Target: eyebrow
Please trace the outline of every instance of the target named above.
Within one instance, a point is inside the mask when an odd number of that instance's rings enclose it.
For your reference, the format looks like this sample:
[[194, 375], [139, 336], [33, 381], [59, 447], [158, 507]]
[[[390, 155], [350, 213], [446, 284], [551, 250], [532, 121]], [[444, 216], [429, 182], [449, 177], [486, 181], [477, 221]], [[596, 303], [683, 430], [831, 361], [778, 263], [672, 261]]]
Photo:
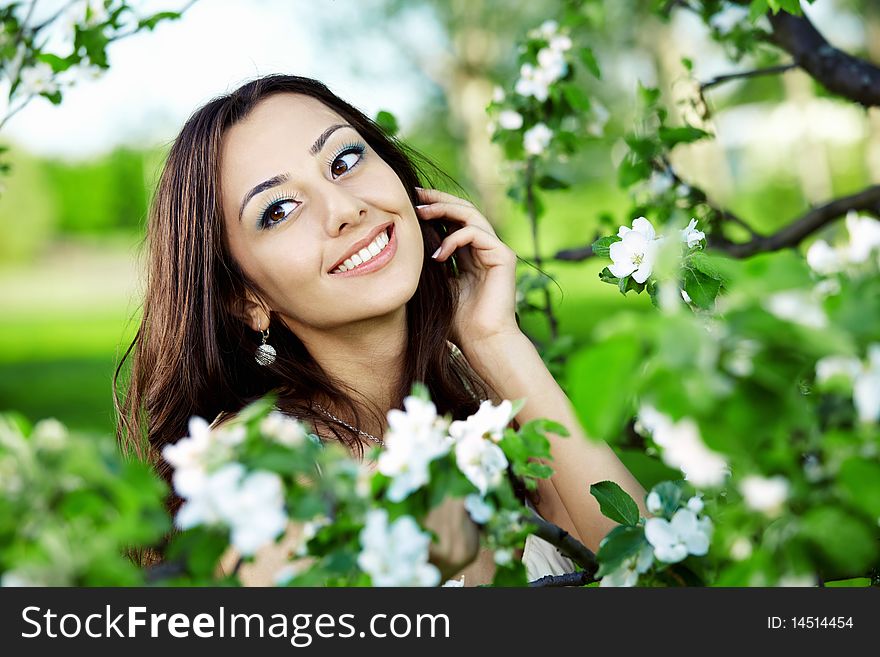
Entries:
[[[289, 181], [290, 177], [288, 173], [281, 173], [259, 183], [247, 192], [244, 196], [240, 207], [239, 216], [239, 221], [241, 221], [245, 208], [252, 198], [271, 188]], [[309, 153], [313, 156], [317, 155], [324, 146], [329, 138], [336, 130], [346, 127], [354, 127], [349, 124], [344, 123], [331, 125], [321, 133], [309, 149]]]

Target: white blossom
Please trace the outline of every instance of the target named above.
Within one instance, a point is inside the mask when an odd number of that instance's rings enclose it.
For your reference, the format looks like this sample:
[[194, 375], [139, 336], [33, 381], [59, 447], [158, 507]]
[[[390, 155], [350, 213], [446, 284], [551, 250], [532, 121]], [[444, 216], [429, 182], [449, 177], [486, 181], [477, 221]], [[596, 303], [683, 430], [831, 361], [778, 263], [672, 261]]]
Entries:
[[755, 511], [763, 513], [771, 517], [778, 515], [789, 494], [789, 483], [786, 478], [778, 475], [769, 478], [758, 475], [748, 475], [740, 482], [739, 489], [744, 499], [746, 506]]
[[613, 262], [609, 267], [610, 272], [619, 279], [630, 275], [638, 283], [644, 283], [652, 274], [658, 251], [660, 240], [656, 238], [654, 229], [650, 221], [643, 217], [634, 219], [631, 229], [624, 226], [619, 227], [618, 235], [622, 240], [611, 244], [609, 248], [609, 255]]
[[807, 250], [806, 257], [808, 264], [817, 274], [824, 275], [828, 275], [836, 273], [842, 270], [845, 264], [845, 254], [839, 249], [835, 249], [824, 240], [819, 239], [813, 242]]
[[502, 87], [496, 85], [493, 89], [492, 100], [496, 103], [502, 103], [505, 99], [505, 93]]
[[498, 124], [502, 128], [508, 130], [517, 130], [523, 126], [523, 118], [521, 114], [512, 110], [503, 110], [498, 117]]
[[654, 549], [654, 556], [660, 561], [667, 563], [675, 563], [681, 561], [690, 554], [698, 556], [705, 555], [708, 551], [712, 528], [711, 520], [707, 517], [698, 519], [697, 514], [687, 507], [677, 510], [670, 521], [663, 518], [648, 518], [645, 525], [645, 536]]
[[705, 238], [705, 233], [696, 229], [697, 221], [696, 219], [692, 218], [689, 223], [681, 232], [681, 240], [687, 244], [688, 248], [692, 248], [700, 244]]
[[828, 318], [820, 304], [807, 292], [800, 290], [790, 290], [776, 293], [766, 298], [763, 304], [765, 309], [778, 318], [812, 328], [822, 328], [828, 325]]
[[868, 359], [855, 381], [853, 391], [853, 398], [860, 421], [864, 423], [875, 423], [880, 422], [880, 343], [874, 343], [868, 346]]
[[845, 221], [850, 240], [847, 254], [849, 262], [856, 263], [862, 263], [866, 261], [874, 250], [880, 249], [880, 221], [871, 217], [858, 215], [855, 211], [850, 211], [847, 215]]
[[549, 47], [553, 50], [564, 52], [570, 50], [573, 44], [570, 38], [566, 35], [555, 35], [549, 39]]
[[362, 550], [357, 559], [359, 567], [371, 577], [374, 586], [436, 586], [440, 580], [440, 571], [428, 562], [430, 539], [428, 535], [421, 531], [414, 519], [410, 516], [401, 516], [389, 525], [387, 509], [370, 509], [367, 514], [365, 525], [359, 536]]
[[834, 355], [821, 358], [816, 363], [816, 382], [820, 384], [826, 383], [833, 378], [838, 377], [844, 377], [852, 383], [862, 370], [861, 362], [857, 358], [851, 357]]
[[749, 539], [743, 536], [741, 536], [736, 538], [732, 544], [731, 544], [729, 553], [731, 558], [736, 561], [741, 561], [750, 557], [753, 551], [752, 543]]
[[494, 509], [482, 496], [475, 494], [470, 494], [465, 497], [464, 506], [473, 521], [479, 524], [484, 524], [488, 522], [494, 514]]
[[698, 495], [696, 496], [692, 496], [687, 502], [687, 508], [698, 514], [702, 511], [704, 507], [704, 503], [701, 497]]
[[242, 464], [233, 462], [223, 465], [209, 473], [201, 472], [187, 482], [191, 485], [185, 493], [178, 491], [185, 500], [175, 518], [176, 525], [182, 530], [201, 525], [225, 525], [231, 529], [231, 544], [244, 556], [249, 556], [283, 532], [288, 521], [284, 508], [284, 490], [282, 481], [276, 473], [261, 471], [248, 473]]
[[473, 434], [487, 438], [497, 443], [502, 439], [504, 431], [513, 417], [512, 403], [508, 400], [503, 400], [496, 406], [489, 400], [483, 400], [476, 412], [463, 421], [453, 421], [449, 427], [449, 434], [456, 442], [469, 434]]
[[531, 155], [539, 155], [544, 152], [549, 145], [553, 135], [552, 131], [543, 123], [538, 123], [526, 131], [523, 136], [523, 140], [524, 150]]
[[18, 89], [18, 93], [24, 96], [34, 95], [43, 93], [48, 94], [52, 94], [59, 90], [59, 85], [55, 78], [54, 72], [50, 64], [40, 61], [29, 67], [23, 69], [20, 74], [20, 85]]
[[500, 447], [491, 440], [487, 440], [475, 433], [468, 433], [455, 443], [455, 455], [458, 468], [479, 491], [481, 496], [498, 485], [501, 481], [508, 464], [506, 457]]
[[640, 409], [637, 430], [645, 430], [651, 434], [655, 443], [662, 449], [662, 459], [666, 464], [680, 469], [688, 481], [698, 488], [717, 486], [723, 482], [729, 471], [726, 461], [722, 455], [708, 448], [700, 436], [698, 427], [692, 419], [687, 417], [675, 422], [649, 405], [645, 404]]
[[302, 423], [287, 415], [278, 411], [271, 411], [260, 423], [260, 429], [262, 433], [279, 444], [291, 448], [295, 448], [301, 446], [304, 442], [306, 438], [306, 431]]
[[600, 587], [634, 587], [638, 581], [638, 576], [648, 570], [653, 563], [654, 551], [650, 544], [645, 544], [636, 555], [626, 558], [618, 568], [611, 572], [603, 576], [600, 582]]
[[377, 464], [379, 472], [393, 479], [387, 493], [388, 498], [394, 502], [402, 501], [413, 491], [429, 482], [429, 465], [431, 461], [448, 453], [452, 442], [446, 434], [447, 425], [445, 420], [437, 416], [436, 408], [433, 403], [414, 396], [407, 396], [404, 401], [405, 412], [394, 408], [387, 413], [389, 429], [385, 437], [385, 448], [380, 455]]
[[450, 579], [446, 581], [442, 584], [442, 587], [464, 587], [464, 574], [458, 579]]
[[68, 436], [68, 432], [66, 427], [61, 422], [54, 418], [48, 418], [38, 421], [34, 427], [32, 434], [32, 438], [37, 447], [50, 451], [56, 451], [64, 447], [67, 442]]
[[497, 565], [501, 566], [505, 566], [511, 563], [513, 556], [513, 551], [509, 548], [501, 548], [494, 551], [494, 560]]
[[564, 51], [550, 47], [540, 49], [537, 54], [537, 58], [539, 69], [538, 75], [542, 80], [546, 80], [548, 84], [551, 84], [564, 76], [568, 69], [567, 63], [564, 55]]
[[652, 490], [648, 495], [646, 499], [646, 506], [648, 511], [655, 514], [663, 510], [663, 506], [662, 501], [658, 493]]

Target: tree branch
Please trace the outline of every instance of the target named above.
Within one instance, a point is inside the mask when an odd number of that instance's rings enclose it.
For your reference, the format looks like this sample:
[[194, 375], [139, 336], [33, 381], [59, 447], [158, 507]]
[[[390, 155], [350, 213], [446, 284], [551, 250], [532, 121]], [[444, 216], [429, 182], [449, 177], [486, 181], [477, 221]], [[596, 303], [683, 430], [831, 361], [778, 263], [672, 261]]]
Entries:
[[734, 243], [724, 239], [715, 239], [710, 235], [707, 244], [736, 258], [745, 258], [759, 253], [775, 251], [796, 246], [805, 238], [850, 211], [866, 211], [880, 216], [880, 185], [873, 185], [858, 193], [832, 200], [820, 206], [815, 207], [771, 235], [758, 235], [746, 243]]
[[522, 520], [535, 526], [534, 534], [558, 548], [563, 555], [567, 556], [584, 569], [583, 577], [590, 577], [589, 581], [595, 581], [595, 574], [599, 567], [594, 553], [562, 528], [544, 519], [532, 510], [528, 515], [523, 515]]
[[768, 16], [772, 29], [770, 41], [793, 56], [794, 62], [830, 91], [856, 102], [866, 107], [880, 106], [880, 68], [869, 62], [846, 53], [832, 46], [814, 26], [806, 16], [795, 16], [782, 11], [774, 15], [770, 12]]
[[780, 65], [717, 76], [705, 82], [700, 83], [699, 90], [700, 94], [709, 89], [735, 79], [743, 79], [776, 74], [785, 72], [798, 67], [798, 63], [789, 63]]
[[552, 587], [575, 586], [582, 586], [596, 581], [590, 574], [585, 571], [567, 573], [560, 575], [548, 575], [528, 583], [530, 587]]

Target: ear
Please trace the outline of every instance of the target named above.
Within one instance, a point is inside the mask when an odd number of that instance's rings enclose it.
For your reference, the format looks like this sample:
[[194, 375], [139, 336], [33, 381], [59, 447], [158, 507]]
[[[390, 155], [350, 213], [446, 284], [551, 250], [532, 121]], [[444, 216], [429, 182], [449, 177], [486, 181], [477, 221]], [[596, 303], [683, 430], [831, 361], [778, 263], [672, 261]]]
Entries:
[[267, 330], [269, 323], [269, 311], [265, 303], [254, 294], [251, 290], [247, 290], [245, 298], [239, 300], [237, 311], [240, 319], [254, 331]]

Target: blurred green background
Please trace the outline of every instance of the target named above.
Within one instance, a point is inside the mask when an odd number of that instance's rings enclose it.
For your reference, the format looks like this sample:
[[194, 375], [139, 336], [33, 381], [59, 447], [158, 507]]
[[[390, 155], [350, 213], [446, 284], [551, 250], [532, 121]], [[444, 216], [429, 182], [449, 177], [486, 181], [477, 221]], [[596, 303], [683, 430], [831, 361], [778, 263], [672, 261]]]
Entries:
[[[139, 315], [142, 249], [148, 205], [172, 133], [164, 139], [75, 158], [32, 154], [10, 133], [0, 134], [0, 142], [11, 146], [12, 174], [4, 178], [0, 204], [0, 410], [16, 409], [32, 419], [54, 416], [73, 428], [111, 432], [114, 424], [111, 382], [115, 366], [134, 335]], [[424, 81], [418, 111], [403, 123], [403, 138], [446, 170], [493, 221], [500, 235], [524, 257], [533, 256], [527, 221], [504, 196], [510, 173], [489, 140], [484, 109], [497, 82], [511, 86], [516, 72], [516, 39], [554, 13], [557, 2], [374, 2], [329, 4], [318, 18], [321, 29], [309, 36], [328, 48], [328, 57], [344, 52], [351, 80], [374, 74], [381, 93], [382, 72], [366, 71], [350, 52], [389, 40], [415, 12], [443, 37], [444, 52], [419, 52], [419, 43], [391, 39], [399, 65]], [[857, 190], [880, 178], [880, 115], [825, 96], [804, 74], [796, 72], [729, 85], [710, 94], [717, 140], [675, 152], [678, 170], [762, 231], [782, 225], [812, 203]], [[698, 78], [749, 67], [728, 61], [698, 22], [682, 19], [663, 24], [644, 11], [641, 3], [631, 0], [605, 4], [592, 44], [603, 70], [603, 79], [585, 81], [590, 93], [601, 99], [612, 115], [604, 135], [576, 158], [559, 165], [558, 175], [574, 184], [572, 191], [548, 193], [540, 230], [542, 255], [593, 242], [603, 213], [619, 224], [631, 222], [629, 197], [617, 187], [615, 165], [620, 155], [620, 135], [631, 128], [636, 81], [660, 85], [671, 108], [690, 91], [680, 57], [693, 57]], [[586, 342], [595, 323], [624, 304], [649, 307], [647, 296], [625, 298], [596, 277], [604, 264], [590, 259], [583, 263], [548, 263], [547, 270], [559, 283], [553, 292], [562, 333]], [[868, 1], [816, 0], [814, 22], [855, 53], [880, 62], [880, 14]], [[247, 12], [248, 3], [200, 3], [172, 29], [187, 32], [187, 20], [235, 20], [223, 7]], [[546, 331], [541, 317], [524, 317], [526, 328], [540, 338]], [[359, 28], [342, 42], [329, 37], [354, 22]], [[321, 78], [320, 61], [307, 71], [289, 65], [290, 71]], [[346, 98], [346, 85], [337, 82], [333, 89]], [[153, 35], [138, 36], [149, 50]]]

